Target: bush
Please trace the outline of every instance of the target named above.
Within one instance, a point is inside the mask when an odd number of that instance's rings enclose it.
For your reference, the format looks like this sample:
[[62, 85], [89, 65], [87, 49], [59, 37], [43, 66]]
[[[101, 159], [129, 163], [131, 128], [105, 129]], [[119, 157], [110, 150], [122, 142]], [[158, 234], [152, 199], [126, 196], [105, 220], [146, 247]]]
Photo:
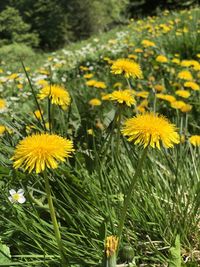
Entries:
[[38, 36], [37, 34], [33, 32], [32, 33], [28, 32], [30, 31], [30, 25], [24, 22], [21, 16], [20, 15], [18, 10], [12, 7], [7, 7], [7, 8], [3, 10], [0, 14], [0, 46], [13, 43], [13, 42], [24, 43], [28, 45], [35, 46], [37, 46], [39, 41]]
[[0, 60], [13, 61], [19, 61], [19, 59], [25, 60], [23, 59], [27, 58], [31, 58], [35, 56], [33, 49], [24, 44], [19, 44], [15, 43], [15, 44], [6, 45], [1, 47], [0, 50]]

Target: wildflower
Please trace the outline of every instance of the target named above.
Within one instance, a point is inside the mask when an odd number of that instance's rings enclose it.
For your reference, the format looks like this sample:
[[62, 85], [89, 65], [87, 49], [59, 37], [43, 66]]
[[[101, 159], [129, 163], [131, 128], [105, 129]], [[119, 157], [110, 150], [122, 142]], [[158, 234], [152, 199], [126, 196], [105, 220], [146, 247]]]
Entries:
[[67, 108], [70, 104], [70, 96], [68, 92], [62, 86], [56, 85], [52, 85], [50, 86], [46, 86], [40, 90], [40, 92], [38, 95], [39, 98], [42, 99], [47, 98], [51, 99], [51, 103], [54, 104], [61, 106], [62, 109], [66, 110]]
[[137, 92], [136, 95], [138, 97], [144, 98], [148, 98], [149, 94], [149, 92], [145, 91], [140, 91], [142, 92]]
[[194, 135], [190, 137], [189, 140], [190, 143], [195, 146], [200, 146], [200, 135]]
[[192, 106], [188, 104], [185, 104], [180, 110], [185, 113], [191, 111], [192, 110]]
[[171, 103], [171, 107], [175, 109], [179, 109], [183, 108], [186, 104], [185, 102], [181, 101], [174, 101]]
[[48, 86], [48, 82], [47, 81], [42, 79], [43, 80], [39, 80], [35, 83], [38, 85], [43, 87]]
[[89, 103], [91, 106], [100, 106], [101, 105], [101, 101], [99, 99], [95, 98], [94, 98], [90, 100]]
[[102, 100], [110, 100], [110, 98], [111, 94], [106, 94], [102, 95]]
[[5, 100], [0, 98], [0, 112], [5, 110], [6, 108], [6, 101]]
[[58, 167], [58, 161], [65, 161], [65, 158], [68, 158], [74, 150], [72, 141], [65, 139], [60, 136], [53, 134], [34, 134], [27, 137], [20, 141], [16, 147], [14, 155], [11, 159], [14, 161], [13, 167], [17, 169], [21, 167], [26, 169], [24, 170], [29, 170], [29, 174], [34, 168], [37, 174], [45, 170], [45, 168], [50, 168], [54, 169]]
[[87, 86], [94, 86], [94, 84], [98, 81], [94, 80], [88, 80], [86, 83]]
[[14, 79], [18, 78], [18, 74], [16, 73], [14, 73], [10, 75], [6, 78], [9, 80], [16, 80]]
[[133, 51], [136, 53], [143, 53], [143, 50], [139, 48], [137, 48]]
[[186, 98], [190, 97], [191, 94], [189, 94], [191, 93], [185, 90], [178, 90], [174, 93], [177, 95], [181, 97]]
[[93, 129], [88, 129], [87, 131], [88, 135], [90, 135], [94, 136], [94, 132]]
[[127, 89], [129, 90], [125, 90], [113, 91], [110, 95], [110, 100], [112, 101], [116, 101], [121, 104], [125, 104], [130, 107], [131, 105], [135, 104], [135, 99], [134, 99], [132, 90], [131, 90]]
[[191, 72], [187, 70], [182, 70], [184, 71], [179, 72], [177, 77], [180, 79], [186, 80], [190, 80], [189, 81], [193, 79]]
[[176, 101], [176, 98], [174, 96], [166, 94], [167, 95], [163, 94], [156, 94], [156, 97], [159, 99], [165, 100], [171, 103], [172, 102]]
[[89, 79], [93, 77], [95, 75], [91, 73], [90, 74], [86, 74], [83, 76], [85, 79]]
[[186, 82], [184, 83], [184, 87], [186, 87], [190, 88], [195, 91], [196, 91], [200, 90], [200, 88], [198, 84], [194, 82], [190, 81], [192, 82]]
[[100, 81], [97, 81], [92, 85], [97, 88], [104, 89], [106, 88], [106, 84], [105, 83]]
[[143, 77], [142, 72], [140, 66], [140, 65], [135, 62], [128, 59], [123, 59], [123, 58], [115, 61], [111, 67], [111, 72], [115, 74], [124, 74], [126, 78], [132, 77], [135, 78], [141, 78]]
[[180, 63], [180, 59], [176, 58], [173, 58], [171, 61], [171, 62], [176, 64], [179, 65]]
[[164, 89], [166, 88], [162, 85], [158, 84], [154, 86], [154, 89], [159, 92], [166, 90]]
[[168, 61], [168, 60], [164, 55], [160, 55], [156, 57], [156, 61], [162, 63], [167, 63]]
[[144, 40], [140, 43], [145, 47], [155, 47], [156, 46], [155, 43], [148, 40]]
[[175, 144], [179, 143], [179, 136], [177, 132], [176, 131], [176, 127], [168, 121], [168, 119], [163, 116], [159, 116], [158, 114], [148, 113], [144, 113], [146, 114], [141, 114], [134, 117], [126, 121], [123, 129], [122, 132], [124, 136], [128, 136], [128, 141], [134, 141], [135, 144], [140, 144], [146, 147], [149, 145], [154, 148], [156, 147], [160, 150], [160, 144], [162, 141], [163, 146], [167, 148], [171, 147]]
[[107, 258], [111, 257], [116, 251], [117, 249], [119, 240], [118, 237], [114, 236], [109, 236], [106, 238], [105, 245], [105, 251]]
[[26, 200], [26, 198], [24, 196], [24, 191], [23, 189], [19, 189], [17, 192], [13, 189], [12, 189], [9, 191], [10, 195], [8, 198], [9, 199], [11, 203], [18, 203], [23, 204]]
[[84, 71], [88, 71], [90, 69], [88, 67], [84, 66], [80, 66], [80, 70]]
[[6, 131], [6, 127], [4, 125], [0, 125], [0, 136], [4, 134], [3, 133]]

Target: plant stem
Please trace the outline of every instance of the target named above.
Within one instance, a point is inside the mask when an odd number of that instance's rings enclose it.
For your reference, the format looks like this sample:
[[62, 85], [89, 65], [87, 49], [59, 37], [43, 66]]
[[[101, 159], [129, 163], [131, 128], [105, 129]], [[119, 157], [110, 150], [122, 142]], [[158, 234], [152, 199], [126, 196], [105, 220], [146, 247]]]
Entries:
[[46, 170], [44, 172], [45, 188], [47, 196], [49, 208], [51, 218], [55, 235], [55, 236], [57, 243], [61, 258], [61, 266], [65, 267], [69, 266], [68, 265], [63, 253], [63, 247], [62, 243], [61, 236], [58, 223], [56, 217], [55, 209], [53, 203], [49, 181]]
[[[142, 155], [140, 159], [138, 161], [137, 168], [133, 177], [130, 185], [126, 196], [124, 202], [121, 214], [121, 217], [119, 223], [118, 229], [118, 233], [119, 243], [120, 243], [121, 238], [125, 221], [127, 211], [132, 195], [132, 193], [138, 177], [141, 172], [142, 168], [142, 165], [146, 157], [147, 153], [148, 145], [144, 150]], [[118, 244], [118, 248], [117, 252], [119, 250], [119, 246]]]
[[118, 114], [116, 122], [117, 124], [117, 133], [116, 148], [116, 154], [118, 155], [120, 143], [120, 131], [121, 121], [121, 117], [122, 113], [121, 115], [122, 109], [121, 111], [121, 107], [119, 104], [118, 109]]

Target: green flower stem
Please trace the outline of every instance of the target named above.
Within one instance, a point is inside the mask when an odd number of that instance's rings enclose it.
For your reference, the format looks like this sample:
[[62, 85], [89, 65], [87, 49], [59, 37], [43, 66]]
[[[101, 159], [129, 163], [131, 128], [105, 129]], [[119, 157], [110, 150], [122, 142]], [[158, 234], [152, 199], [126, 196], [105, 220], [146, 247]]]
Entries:
[[116, 120], [117, 126], [117, 134], [116, 149], [116, 153], [118, 156], [120, 141], [120, 128], [121, 124], [122, 110], [120, 105], [119, 103], [118, 111], [118, 115]]
[[55, 236], [60, 253], [62, 265], [60, 266], [67, 267], [68, 265], [63, 253], [63, 247], [62, 243], [61, 236], [58, 223], [56, 217], [55, 209], [53, 203], [49, 181], [46, 170], [44, 172], [45, 188], [47, 196], [49, 208], [51, 218], [55, 235]]
[[[130, 185], [126, 196], [124, 202], [123, 208], [122, 209], [120, 221], [119, 220], [118, 232], [119, 244], [121, 239], [121, 238], [125, 221], [127, 211], [132, 195], [133, 190], [138, 178], [140, 173], [141, 173], [143, 163], [145, 159], [147, 154], [148, 146], [144, 149], [144, 150], [142, 155], [138, 162], [137, 167], [137, 168], [133, 177]], [[117, 252], [119, 250], [119, 246], [118, 244], [118, 248]]]

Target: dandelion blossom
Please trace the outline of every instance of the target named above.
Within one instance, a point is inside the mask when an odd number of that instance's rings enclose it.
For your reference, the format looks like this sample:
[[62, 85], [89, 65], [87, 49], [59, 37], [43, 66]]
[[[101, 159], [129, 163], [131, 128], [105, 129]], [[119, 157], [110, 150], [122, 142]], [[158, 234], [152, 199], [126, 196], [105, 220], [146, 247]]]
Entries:
[[60, 136], [52, 134], [53, 135], [47, 134], [34, 134], [27, 137], [20, 141], [16, 147], [14, 155], [11, 159], [14, 161], [14, 165], [13, 165], [16, 169], [21, 167], [31, 172], [34, 168], [37, 174], [45, 170], [45, 168], [50, 168], [54, 169], [58, 167], [58, 161], [65, 161], [65, 158], [71, 157], [71, 154], [74, 150], [72, 141], [65, 139]]
[[6, 101], [5, 100], [0, 98], [0, 111], [4, 111], [6, 108]]
[[124, 136], [128, 136], [128, 140], [130, 141], [134, 141], [135, 144], [140, 144], [144, 146], [145, 147], [149, 145], [154, 148], [156, 147], [160, 149], [160, 143], [162, 143], [164, 147], [169, 148], [169, 147], [173, 147], [174, 143], [177, 144], [179, 143], [179, 136], [177, 132], [176, 133], [176, 128], [174, 124], [171, 124], [168, 120], [168, 119], [163, 116], [159, 116], [158, 114], [148, 113], [144, 113], [146, 114], [141, 114], [134, 117], [126, 121], [123, 129], [122, 132]]
[[105, 241], [105, 251], [107, 258], [111, 257], [117, 250], [119, 240], [118, 237], [114, 236], [108, 236]]
[[191, 94], [189, 94], [191, 93], [185, 90], [178, 90], [174, 93], [177, 95], [183, 98], [187, 98], [190, 97]]
[[140, 65], [135, 62], [128, 59], [119, 59], [115, 61], [111, 67], [111, 72], [117, 75], [118, 74], [124, 74], [126, 78], [132, 77], [135, 78], [142, 78], [143, 76], [140, 66]]
[[194, 146], [200, 146], [200, 135], [194, 135], [189, 138], [190, 143]]
[[193, 78], [191, 72], [187, 70], [184, 70], [179, 72], [177, 77], [180, 79], [191, 81]]
[[99, 99], [95, 98], [94, 98], [90, 100], [89, 103], [91, 106], [100, 106], [101, 105], [101, 101]]
[[116, 101], [121, 104], [125, 104], [130, 107], [131, 105], [135, 104], [135, 100], [133, 96], [133, 92], [132, 91], [128, 89], [129, 90], [123, 90], [113, 91], [110, 95], [110, 100], [112, 101]]
[[39, 98], [42, 99], [47, 98], [51, 99], [51, 103], [54, 104], [61, 106], [62, 109], [66, 110], [69, 105], [71, 100], [68, 91], [64, 90], [66, 89], [61, 86], [57, 85], [53, 85], [49, 86], [46, 86], [40, 90], [40, 92], [38, 95]]

